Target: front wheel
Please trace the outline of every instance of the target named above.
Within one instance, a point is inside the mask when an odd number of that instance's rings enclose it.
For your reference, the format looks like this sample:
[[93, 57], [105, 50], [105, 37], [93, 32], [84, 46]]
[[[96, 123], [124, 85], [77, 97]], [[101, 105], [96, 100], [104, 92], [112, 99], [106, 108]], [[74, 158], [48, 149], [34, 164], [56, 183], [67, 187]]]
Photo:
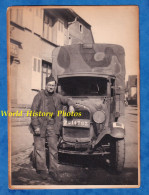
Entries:
[[112, 139], [111, 144], [111, 167], [113, 170], [114, 171], [118, 173], [122, 172], [123, 168], [124, 168], [125, 154], [125, 140], [123, 139]]

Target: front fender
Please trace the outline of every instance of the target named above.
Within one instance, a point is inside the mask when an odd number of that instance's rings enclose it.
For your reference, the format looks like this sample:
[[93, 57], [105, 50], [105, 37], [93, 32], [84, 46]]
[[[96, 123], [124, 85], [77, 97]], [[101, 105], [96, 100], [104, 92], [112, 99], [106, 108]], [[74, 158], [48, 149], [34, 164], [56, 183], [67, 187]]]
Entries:
[[123, 124], [118, 122], [114, 122], [112, 128], [111, 127], [111, 131], [110, 135], [115, 138], [124, 138], [125, 134], [125, 129]]
[[92, 143], [92, 148], [96, 148], [95, 147], [101, 140], [105, 135], [109, 135], [111, 132], [109, 128], [106, 129], [100, 133], [95, 141], [95, 142]]

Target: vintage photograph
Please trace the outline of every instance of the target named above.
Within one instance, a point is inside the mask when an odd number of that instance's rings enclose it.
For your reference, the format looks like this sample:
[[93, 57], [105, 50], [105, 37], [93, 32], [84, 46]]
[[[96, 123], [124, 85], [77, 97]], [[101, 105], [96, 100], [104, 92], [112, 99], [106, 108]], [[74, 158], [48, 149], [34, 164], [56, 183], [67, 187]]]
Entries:
[[8, 84], [8, 111], [2, 111], [1, 114], [8, 117], [9, 177], [9, 187], [12, 189], [19, 189], [78, 188], [138, 188], [140, 185], [140, 127], [139, 78], [139, 11], [137, 6], [17, 6], [8, 8], [7, 15]]

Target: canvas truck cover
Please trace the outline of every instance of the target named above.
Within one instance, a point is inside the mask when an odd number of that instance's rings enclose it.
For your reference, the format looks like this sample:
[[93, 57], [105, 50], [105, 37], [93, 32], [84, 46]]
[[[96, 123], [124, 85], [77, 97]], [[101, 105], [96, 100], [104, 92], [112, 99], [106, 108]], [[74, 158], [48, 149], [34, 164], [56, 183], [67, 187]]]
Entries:
[[110, 44], [75, 44], [77, 45], [72, 45], [59, 47], [53, 50], [53, 56], [52, 73], [56, 80], [60, 76], [64, 75], [68, 75], [72, 76], [77, 74], [86, 73], [91, 73], [91, 75], [112, 75], [116, 76], [116, 80], [117, 92], [119, 91], [119, 93], [124, 93], [125, 87], [125, 53], [123, 47], [118, 45]]

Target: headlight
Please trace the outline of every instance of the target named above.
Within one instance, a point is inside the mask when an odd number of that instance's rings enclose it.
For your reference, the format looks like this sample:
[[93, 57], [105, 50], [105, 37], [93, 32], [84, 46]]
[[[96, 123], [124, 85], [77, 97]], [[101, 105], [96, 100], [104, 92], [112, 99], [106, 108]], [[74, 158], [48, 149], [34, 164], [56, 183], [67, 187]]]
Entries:
[[105, 113], [102, 111], [96, 111], [93, 115], [93, 120], [97, 123], [103, 123], [104, 122], [106, 117], [105, 118]]

